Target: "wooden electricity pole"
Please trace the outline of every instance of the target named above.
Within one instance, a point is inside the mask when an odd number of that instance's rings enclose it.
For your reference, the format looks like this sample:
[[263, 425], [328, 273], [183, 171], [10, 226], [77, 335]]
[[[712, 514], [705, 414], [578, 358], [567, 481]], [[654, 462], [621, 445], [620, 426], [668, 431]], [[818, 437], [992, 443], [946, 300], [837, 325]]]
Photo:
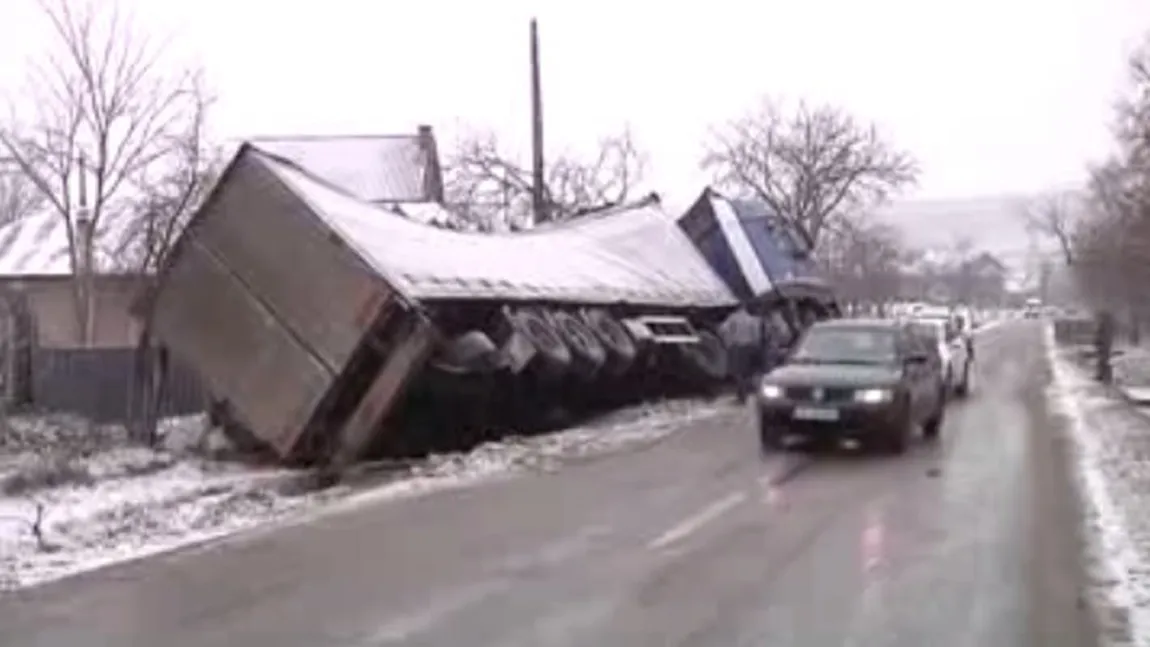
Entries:
[[536, 224], [546, 222], [550, 216], [545, 184], [543, 116], [538, 37], [537, 21], [533, 18], [530, 23], [530, 48], [532, 123], [532, 151], [533, 155], [532, 178], [532, 197], [533, 219]]

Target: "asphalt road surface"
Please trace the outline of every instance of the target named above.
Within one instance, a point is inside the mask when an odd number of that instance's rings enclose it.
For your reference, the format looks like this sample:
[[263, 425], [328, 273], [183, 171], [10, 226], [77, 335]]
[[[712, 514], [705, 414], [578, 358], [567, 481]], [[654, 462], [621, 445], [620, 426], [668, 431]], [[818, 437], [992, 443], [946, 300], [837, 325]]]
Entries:
[[0, 599], [0, 644], [24, 647], [176, 647], [202, 645], [257, 647], [466, 646], [470, 647], [661, 646], [1012, 646], [1075, 647], [1093, 644], [1092, 622], [1077, 594], [1081, 579], [1075, 536], [1076, 514], [1043, 390], [1048, 374], [1038, 324], [1017, 322], [986, 332], [979, 340], [975, 394], [949, 410], [941, 443], [919, 445], [899, 459], [839, 455], [759, 457], [750, 416], [743, 410], [646, 448], [538, 475], [332, 515], [312, 523], [93, 573]]

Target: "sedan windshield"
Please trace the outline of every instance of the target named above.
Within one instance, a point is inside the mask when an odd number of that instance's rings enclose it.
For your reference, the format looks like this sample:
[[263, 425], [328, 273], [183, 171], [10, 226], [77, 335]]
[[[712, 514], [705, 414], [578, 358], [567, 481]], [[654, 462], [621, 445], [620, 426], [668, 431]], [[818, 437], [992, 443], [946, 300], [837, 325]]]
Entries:
[[894, 332], [888, 330], [872, 329], [820, 328], [816, 327], [809, 330], [799, 343], [790, 359], [795, 363], [877, 364], [887, 364], [895, 362], [897, 356]]
[[945, 323], [941, 322], [926, 320], [911, 322], [911, 329], [913, 333], [932, 342], [939, 342], [945, 340]]

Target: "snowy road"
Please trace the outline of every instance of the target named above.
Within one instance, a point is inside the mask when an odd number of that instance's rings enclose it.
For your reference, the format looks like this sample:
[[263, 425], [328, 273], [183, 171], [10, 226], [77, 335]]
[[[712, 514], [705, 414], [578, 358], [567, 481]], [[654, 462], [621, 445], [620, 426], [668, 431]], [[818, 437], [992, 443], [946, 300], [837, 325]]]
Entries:
[[1088, 613], [1075, 594], [1081, 581], [1074, 538], [1077, 516], [1054, 430], [1057, 422], [1043, 395], [1049, 372], [1039, 324], [1006, 324], [980, 336], [976, 395], [951, 409], [940, 446], [921, 445], [899, 459], [782, 456], [763, 462], [758, 456], [749, 416], [737, 410], [650, 447], [566, 467], [562, 470], [350, 510], [301, 526], [234, 539], [221, 545], [124, 565], [0, 598], [0, 644], [24, 647], [242, 645], [246, 647], [434, 645], [553, 647], [578, 645], [799, 646], [847, 645], [1012, 647], [1017, 645], [1076, 646], [1093, 644]]

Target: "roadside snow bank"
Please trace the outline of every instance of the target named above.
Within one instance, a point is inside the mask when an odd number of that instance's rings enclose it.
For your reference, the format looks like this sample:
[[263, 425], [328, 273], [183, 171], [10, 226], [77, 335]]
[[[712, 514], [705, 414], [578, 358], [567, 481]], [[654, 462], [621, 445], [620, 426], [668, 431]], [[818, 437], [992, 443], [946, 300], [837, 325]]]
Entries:
[[[21, 440], [7, 446], [18, 451], [8, 454], [0, 468], [0, 590], [25, 586], [204, 539], [286, 514], [300, 507], [301, 502], [276, 496], [270, 485], [289, 476], [289, 472], [211, 461], [181, 452], [126, 446], [121, 428], [96, 427], [58, 417], [53, 419], [18, 419], [11, 422]], [[176, 437], [202, 435], [203, 420], [197, 416], [164, 422], [165, 441]]]
[[1116, 348], [1116, 355], [1111, 359], [1115, 383], [1129, 387], [1145, 387], [1150, 386], [1150, 349], [1142, 346], [1132, 346], [1127, 345]]
[[1150, 645], [1150, 422], [1126, 403], [1116, 399], [1069, 359], [1070, 351], [1060, 352], [1055, 342], [1052, 327], [1048, 325], [1044, 334], [1053, 374], [1048, 396], [1057, 411], [1066, 417], [1069, 435], [1076, 454], [1077, 476], [1086, 514], [1085, 525], [1095, 593], [1102, 598], [1101, 620], [1106, 626], [1106, 636], [1113, 645]]
[[0, 448], [0, 590], [25, 587], [118, 562], [144, 557], [275, 521], [305, 519], [320, 512], [471, 485], [492, 478], [555, 469], [568, 462], [653, 443], [697, 421], [733, 410], [729, 404], [682, 400], [619, 411], [587, 425], [553, 434], [489, 442], [467, 453], [440, 455], [414, 462], [365, 465], [351, 482], [320, 492], [304, 492], [298, 487], [305, 473], [257, 467], [203, 459], [204, 420], [199, 416], [164, 422], [162, 450], [125, 446], [122, 430], [95, 427], [64, 418], [12, 421], [15, 431]]

